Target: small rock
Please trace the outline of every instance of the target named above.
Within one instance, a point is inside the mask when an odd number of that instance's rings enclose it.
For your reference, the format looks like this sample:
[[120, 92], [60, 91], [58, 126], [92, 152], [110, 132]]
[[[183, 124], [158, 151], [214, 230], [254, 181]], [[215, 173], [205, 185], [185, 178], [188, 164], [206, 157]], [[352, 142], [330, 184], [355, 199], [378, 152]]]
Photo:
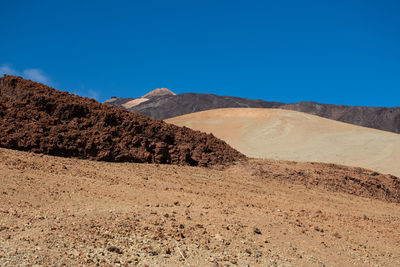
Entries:
[[152, 256], [156, 256], [160, 253], [158, 251], [152, 250], [154, 251], [150, 251], [149, 254]]
[[323, 232], [325, 231], [317, 226], [316, 227], [315, 225], [314, 230], [319, 232]]
[[215, 237], [216, 240], [221, 241], [223, 240], [222, 236], [218, 234], [216, 234]]
[[118, 247], [114, 246], [111, 246], [106, 249], [110, 252], [114, 252], [118, 254], [122, 254], [122, 252]]
[[339, 239], [341, 238], [341, 236], [337, 231], [333, 236]]
[[259, 228], [254, 228], [254, 233], [259, 235], [263, 234], [262, 233]]

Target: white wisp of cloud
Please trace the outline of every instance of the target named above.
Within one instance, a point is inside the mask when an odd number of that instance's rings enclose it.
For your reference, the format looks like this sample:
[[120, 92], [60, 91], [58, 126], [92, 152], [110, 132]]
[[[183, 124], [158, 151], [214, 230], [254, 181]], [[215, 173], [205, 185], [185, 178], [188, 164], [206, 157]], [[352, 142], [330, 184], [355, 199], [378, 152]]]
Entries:
[[18, 71], [17, 71], [10, 66], [11, 65], [4, 64], [0, 66], [0, 75], [4, 76], [3, 75], [5, 74], [14, 75], [19, 75]]
[[12, 66], [7, 64], [4, 64], [0, 66], [0, 75], [2, 76], [5, 74], [17, 76], [23, 76], [24, 78], [43, 83], [48, 84], [50, 83], [50, 79], [46, 73], [42, 70], [38, 68], [33, 68], [25, 69], [21, 71], [15, 70]]
[[49, 82], [49, 77], [40, 69], [27, 69], [23, 71], [23, 76], [28, 79], [43, 83], [48, 84]]

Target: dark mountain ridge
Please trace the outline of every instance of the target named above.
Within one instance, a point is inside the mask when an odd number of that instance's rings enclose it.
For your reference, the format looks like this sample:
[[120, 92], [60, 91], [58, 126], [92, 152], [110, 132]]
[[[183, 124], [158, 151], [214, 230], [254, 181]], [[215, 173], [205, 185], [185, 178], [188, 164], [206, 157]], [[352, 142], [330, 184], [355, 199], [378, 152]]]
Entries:
[[245, 108], [247, 107], [270, 108], [278, 107], [282, 105], [282, 103], [274, 102], [268, 102], [261, 100], [252, 100], [243, 98], [226, 96], [221, 96], [210, 94], [185, 93], [183, 94], [163, 96], [154, 97], [147, 101], [128, 109], [128, 110], [145, 115], [151, 118], [165, 119], [190, 113], [212, 109], [222, 108], [237, 107]]
[[372, 107], [350, 106], [343, 105], [323, 104], [312, 102], [298, 102], [300, 103], [286, 104], [279, 108], [298, 111], [315, 115], [360, 126], [372, 128], [396, 133], [400, 133], [400, 107]]
[[[127, 109], [130, 111], [144, 115], [154, 119], [166, 119], [191, 113], [213, 109], [224, 108], [278, 108], [298, 111], [330, 119], [352, 124], [396, 133], [400, 133], [400, 107], [367, 107], [325, 104], [317, 103], [312, 101], [287, 104], [288, 103], [259, 100], [255, 100], [237, 97], [227, 96], [222, 96], [211, 94], [185, 93], [174, 95], [164, 95], [156, 96]], [[123, 104], [133, 99], [126, 100], [117, 98], [112, 101], [109, 100], [105, 103], [119, 107], [123, 107]]]

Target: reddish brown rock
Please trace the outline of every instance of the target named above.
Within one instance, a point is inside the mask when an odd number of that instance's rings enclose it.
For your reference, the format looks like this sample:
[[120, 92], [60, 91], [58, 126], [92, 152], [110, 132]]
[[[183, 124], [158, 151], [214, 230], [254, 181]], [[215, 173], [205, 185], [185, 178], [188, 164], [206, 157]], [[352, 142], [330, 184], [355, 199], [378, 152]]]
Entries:
[[94, 100], [55, 90], [45, 85], [16, 77], [6, 75], [0, 79], [0, 147], [67, 157], [75, 157], [106, 161], [185, 164], [195, 166], [206, 166], [214, 164], [227, 164], [236, 160], [245, 159], [245, 156], [232, 148], [223, 141], [218, 139], [211, 135], [153, 120], [141, 115], [107, 105], [101, 104]]

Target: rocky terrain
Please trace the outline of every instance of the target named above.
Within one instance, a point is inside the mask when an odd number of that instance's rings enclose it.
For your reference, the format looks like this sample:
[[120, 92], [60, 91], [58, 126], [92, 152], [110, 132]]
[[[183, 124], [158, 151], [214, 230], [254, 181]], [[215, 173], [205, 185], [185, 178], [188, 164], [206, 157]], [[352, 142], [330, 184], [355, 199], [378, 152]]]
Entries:
[[400, 133], [400, 107], [393, 107], [389, 108], [383, 107], [363, 107], [327, 104], [322, 104], [314, 102], [303, 102], [290, 104], [260, 100], [254, 100], [236, 97], [207, 94], [186, 93], [174, 95], [174, 94], [161, 95], [155, 98], [150, 98], [133, 106], [124, 106], [125, 103], [134, 100], [131, 98], [124, 98], [126, 99], [114, 98], [106, 101], [106, 103], [119, 107], [124, 107], [131, 111], [156, 119], [166, 119], [191, 113], [213, 109], [224, 108], [279, 108], [298, 111], [356, 125], [388, 131], [398, 133]]
[[400, 135], [393, 133], [349, 124], [323, 118], [317, 116], [295, 111], [278, 109], [262, 109], [248, 108], [245, 113], [242, 108], [229, 108], [225, 109], [217, 109], [188, 114], [166, 120], [167, 122], [212, 134], [225, 141], [234, 148], [249, 157], [299, 161], [309, 161], [341, 164], [372, 169], [378, 172], [400, 176]]
[[245, 157], [222, 141], [211, 135], [153, 120], [141, 115], [99, 103], [93, 100], [58, 91], [42, 84], [26, 80], [20, 77], [6, 76], [0, 78], [0, 147], [42, 153], [59, 156], [84, 158], [106, 161], [129, 162], [167, 163], [205, 166], [215, 164], [231, 163], [236, 160], [244, 159]]
[[30, 265], [51, 266], [73, 265], [108, 266], [332, 266], [398, 266], [400, 262], [400, 232], [399, 179], [393, 176], [380, 174], [367, 170], [330, 164], [302, 163], [266, 160], [252, 160], [223, 168], [207, 168], [169, 165], [100, 162], [57, 157], [4, 149], [0, 149], [0, 253], [0, 266], [26, 266]]
[[[0, 185], [0, 266], [303, 266], [400, 266], [400, 181], [398, 177], [366, 169], [333, 164], [257, 159], [250, 159], [213, 135], [170, 124], [84, 98], [55, 90], [42, 84], [7, 75], [0, 79]], [[146, 96], [149, 100], [174, 96], [165, 90], [160, 90]], [[292, 127], [280, 128], [278, 124], [274, 129], [288, 133]]]

